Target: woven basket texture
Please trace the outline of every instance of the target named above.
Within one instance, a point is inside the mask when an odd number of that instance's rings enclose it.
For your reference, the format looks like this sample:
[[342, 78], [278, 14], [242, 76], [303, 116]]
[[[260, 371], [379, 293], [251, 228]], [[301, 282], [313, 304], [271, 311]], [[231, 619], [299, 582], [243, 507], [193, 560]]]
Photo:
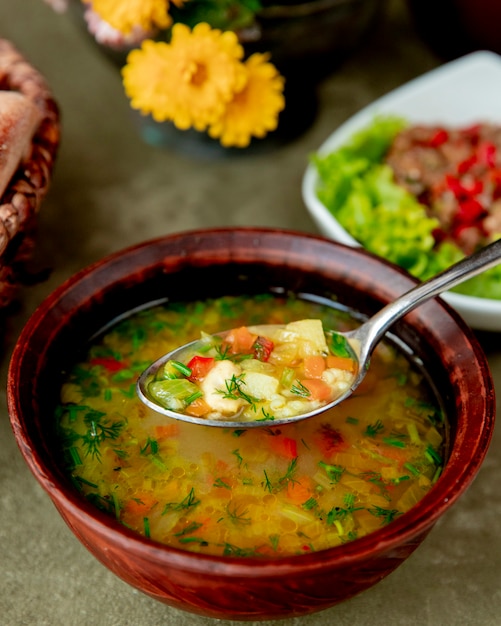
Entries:
[[60, 140], [60, 120], [59, 109], [44, 78], [9, 41], [0, 38], [0, 90], [16, 91], [28, 98], [41, 112], [41, 121], [31, 141], [31, 149], [14, 174], [0, 200], [0, 309], [7, 307], [14, 299], [20, 286], [31, 281], [28, 264], [34, 253], [37, 217], [42, 201], [48, 190]]

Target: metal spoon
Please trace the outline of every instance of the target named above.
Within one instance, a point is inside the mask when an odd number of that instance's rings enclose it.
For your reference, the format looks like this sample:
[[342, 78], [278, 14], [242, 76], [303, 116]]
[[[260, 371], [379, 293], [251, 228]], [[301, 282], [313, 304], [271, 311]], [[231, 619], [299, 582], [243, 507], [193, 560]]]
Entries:
[[[455, 264], [428, 280], [419, 284], [386, 306], [355, 330], [338, 334], [347, 339], [354, 350], [358, 359], [358, 369], [348, 390], [336, 397], [330, 402], [316, 409], [290, 417], [277, 419], [273, 421], [247, 421], [229, 418], [223, 420], [197, 418], [168, 409], [160, 405], [148, 394], [147, 383], [156, 372], [170, 359], [183, 361], [183, 355], [198, 344], [199, 340], [178, 348], [163, 356], [148, 367], [140, 376], [137, 383], [137, 393], [143, 403], [158, 412], [175, 419], [203, 425], [223, 427], [251, 427], [277, 425], [303, 420], [328, 410], [348, 398], [360, 384], [364, 378], [369, 366], [371, 353], [391, 325], [416, 307], [443, 292], [488, 269], [501, 263], [501, 240], [498, 240]], [[270, 329], [270, 325], [261, 327]]]

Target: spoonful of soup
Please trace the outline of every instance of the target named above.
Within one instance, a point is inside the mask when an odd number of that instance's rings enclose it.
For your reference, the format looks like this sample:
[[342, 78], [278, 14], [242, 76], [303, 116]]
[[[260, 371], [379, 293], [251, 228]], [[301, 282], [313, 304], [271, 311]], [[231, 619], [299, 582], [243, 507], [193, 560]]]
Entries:
[[365, 378], [373, 350], [393, 323], [424, 302], [501, 262], [501, 240], [498, 240], [413, 288], [386, 306], [355, 330], [343, 333], [323, 328], [321, 320], [305, 319], [281, 325], [244, 326], [212, 335], [202, 333], [201, 338], [168, 353], [150, 365], [141, 375], [137, 383], [137, 392], [141, 400], [152, 409], [169, 417], [193, 423], [223, 427], [277, 425], [306, 419], [333, 407], [351, 395]]

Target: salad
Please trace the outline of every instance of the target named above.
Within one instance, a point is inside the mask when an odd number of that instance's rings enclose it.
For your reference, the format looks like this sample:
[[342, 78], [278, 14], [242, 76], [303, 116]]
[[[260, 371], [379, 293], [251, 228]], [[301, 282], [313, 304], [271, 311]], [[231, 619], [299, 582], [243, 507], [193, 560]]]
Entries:
[[[413, 126], [405, 119], [395, 116], [379, 116], [369, 126], [354, 134], [350, 141], [329, 155], [313, 155], [313, 162], [319, 174], [318, 197], [348, 233], [370, 251], [402, 267], [419, 279], [425, 280], [501, 236], [501, 128], [486, 123], [458, 129], [435, 126]], [[454, 288], [457, 293], [501, 300], [501, 266], [498, 266]]]

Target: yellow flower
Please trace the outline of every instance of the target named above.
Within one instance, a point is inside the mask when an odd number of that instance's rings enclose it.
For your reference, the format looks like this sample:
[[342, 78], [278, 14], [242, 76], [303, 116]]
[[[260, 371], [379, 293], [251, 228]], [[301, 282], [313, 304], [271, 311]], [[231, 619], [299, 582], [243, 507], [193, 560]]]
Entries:
[[213, 29], [206, 23], [198, 23], [192, 31], [185, 25], [178, 23], [173, 26], [170, 44], [146, 41], [140, 50], [134, 50], [129, 54], [126, 65], [122, 71], [125, 89], [133, 107], [145, 114], [150, 113], [156, 121], [171, 120], [180, 129], [195, 128], [202, 131], [221, 117], [227, 104], [245, 84], [246, 74], [244, 66], [240, 60], [243, 56], [243, 51], [234, 32]]
[[[168, 13], [169, 4], [169, 0], [91, 0], [92, 9], [98, 14], [100, 18], [106, 22], [115, 29], [124, 34], [128, 34], [135, 28], [140, 28], [146, 31], [151, 31], [157, 28], [165, 28], [169, 27], [172, 21]], [[90, 0], [81, 0], [86, 3]]]
[[252, 136], [261, 138], [277, 127], [279, 114], [285, 105], [285, 100], [283, 95], [284, 79], [278, 72], [273, 64], [268, 62], [269, 55], [265, 54], [255, 53], [246, 61], [247, 81], [243, 89], [238, 92], [227, 106], [221, 118], [212, 124], [209, 129], [209, 134], [214, 138], [219, 138], [222, 145], [226, 147], [234, 146], [245, 147], [249, 145]]

